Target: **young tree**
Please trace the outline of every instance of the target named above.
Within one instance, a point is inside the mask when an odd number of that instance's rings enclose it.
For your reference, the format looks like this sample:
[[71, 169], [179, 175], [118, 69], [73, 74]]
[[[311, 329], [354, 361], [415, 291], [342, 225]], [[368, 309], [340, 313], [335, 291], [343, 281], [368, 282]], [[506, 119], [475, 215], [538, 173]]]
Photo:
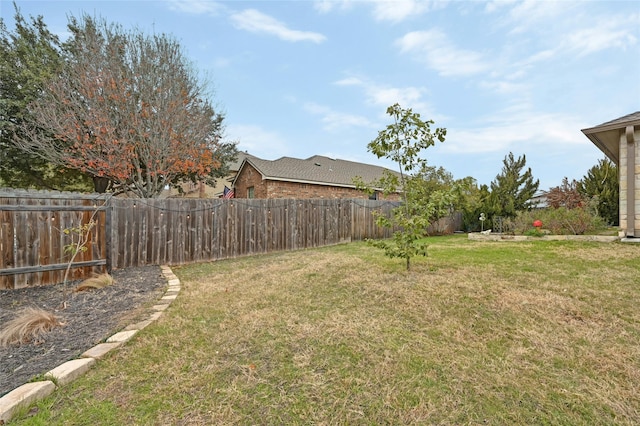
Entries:
[[439, 127], [432, 132], [430, 127], [434, 122], [421, 120], [419, 114], [394, 104], [385, 111], [393, 118], [393, 122], [378, 134], [377, 138], [368, 144], [368, 150], [378, 157], [385, 157], [398, 164], [400, 178], [389, 173], [380, 181], [387, 193], [400, 191], [404, 202], [398, 207], [394, 209], [391, 217], [378, 216], [377, 221], [378, 225], [397, 229], [391, 241], [377, 240], [370, 242], [375, 246], [383, 249], [390, 258], [398, 257], [406, 260], [406, 269], [410, 270], [410, 259], [415, 255], [427, 255], [427, 244], [420, 240], [426, 236], [431, 218], [438, 214], [441, 210], [450, 208], [453, 200], [452, 192], [439, 189], [433, 191], [427, 196], [424, 191], [425, 186], [422, 172], [428, 170], [425, 159], [419, 157], [421, 151], [435, 144], [436, 140], [444, 142], [447, 130]]
[[489, 202], [489, 210], [492, 210], [495, 215], [510, 217], [515, 217], [517, 212], [521, 210], [526, 210], [529, 206], [529, 202], [538, 189], [539, 185], [539, 180], [534, 180], [530, 167], [523, 172], [526, 162], [526, 156], [524, 155], [515, 159], [513, 153], [510, 152], [503, 161], [503, 166], [501, 174], [497, 175], [494, 181], [490, 183], [491, 191], [491, 196]]
[[[91, 188], [91, 181], [77, 171], [54, 165], [37, 155], [23, 152], [14, 143], [14, 138], [25, 139], [25, 135], [21, 134], [21, 126], [33, 120], [27, 108], [28, 104], [40, 96], [48, 80], [59, 73], [63, 65], [59, 39], [48, 30], [41, 16], [27, 21], [16, 8], [14, 17], [15, 29], [10, 32], [0, 18], [0, 92], [2, 98], [0, 102], [0, 180], [4, 185], [19, 188], [55, 189], [60, 190], [87, 190]], [[34, 125], [32, 134], [40, 134], [43, 130]]]
[[619, 184], [618, 169], [616, 165], [608, 159], [605, 158], [598, 161], [598, 164], [592, 167], [577, 185], [577, 190], [582, 194], [595, 202], [598, 215], [608, 223], [617, 226], [619, 223]]
[[30, 104], [29, 110], [39, 126], [48, 130], [46, 135], [36, 135], [36, 126], [22, 125], [23, 135], [17, 142], [18, 146], [55, 164], [71, 167], [93, 177], [96, 191], [131, 192], [142, 198], [157, 197], [166, 185], [176, 185], [185, 180], [213, 180], [223, 163], [236, 155], [235, 145], [222, 143], [223, 115], [215, 111], [181, 47], [175, 40], [164, 34], [149, 36], [134, 31], [128, 32], [117, 26], [84, 15], [80, 20], [71, 17], [69, 27], [73, 37], [64, 46], [65, 64], [59, 77], [50, 80], [42, 96]]

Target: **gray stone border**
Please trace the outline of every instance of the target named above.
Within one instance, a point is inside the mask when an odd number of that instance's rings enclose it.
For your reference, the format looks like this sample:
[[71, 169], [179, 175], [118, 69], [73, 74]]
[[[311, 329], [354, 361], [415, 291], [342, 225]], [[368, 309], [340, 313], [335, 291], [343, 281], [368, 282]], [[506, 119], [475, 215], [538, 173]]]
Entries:
[[27, 383], [17, 388], [0, 398], [0, 425], [8, 422], [21, 407], [25, 407], [45, 398], [54, 392], [56, 388], [68, 384], [85, 373], [110, 351], [124, 344], [140, 331], [159, 318], [176, 298], [181, 289], [180, 281], [169, 266], [163, 265], [161, 270], [169, 286], [163, 296], [151, 309], [150, 316], [145, 320], [130, 325], [106, 339], [105, 343], [101, 343], [86, 351], [79, 358], [66, 362], [44, 374], [42, 381]]

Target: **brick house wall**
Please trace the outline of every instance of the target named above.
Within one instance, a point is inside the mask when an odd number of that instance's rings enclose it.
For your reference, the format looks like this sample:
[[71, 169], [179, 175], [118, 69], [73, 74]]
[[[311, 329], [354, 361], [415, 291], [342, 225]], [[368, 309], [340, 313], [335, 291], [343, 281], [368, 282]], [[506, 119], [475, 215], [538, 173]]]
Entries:
[[[355, 198], [368, 199], [370, 195], [354, 188], [350, 188], [326, 185], [270, 180], [263, 180], [261, 173], [247, 162], [235, 180], [235, 198], [249, 198], [249, 188], [253, 187], [253, 198], [324, 198], [328, 199]], [[379, 199], [396, 201], [400, 199], [399, 194], [391, 194], [385, 198], [381, 193]]]
[[236, 179], [235, 184], [235, 198], [249, 198], [248, 193], [248, 188], [253, 187], [254, 189], [254, 198], [267, 198], [267, 185], [262, 179], [262, 174], [247, 162]]

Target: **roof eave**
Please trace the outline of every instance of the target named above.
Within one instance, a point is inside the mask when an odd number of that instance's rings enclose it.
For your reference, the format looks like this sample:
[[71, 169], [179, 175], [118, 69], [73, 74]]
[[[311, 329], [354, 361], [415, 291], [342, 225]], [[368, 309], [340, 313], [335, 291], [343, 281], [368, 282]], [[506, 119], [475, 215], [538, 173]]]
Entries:
[[[284, 177], [268, 176], [263, 176], [263, 180], [271, 180], [276, 181], [291, 182], [303, 184], [309, 184], [318, 185], [339, 187], [357, 189], [356, 185], [352, 184], [340, 183], [331, 182], [315, 181], [309, 180], [288, 178]], [[379, 190], [381, 188], [373, 188]]]
[[582, 133], [588, 138], [610, 159], [617, 165], [619, 162], [619, 144], [621, 133], [627, 126], [640, 127], [640, 119], [633, 119], [631, 120], [615, 122], [610, 124], [605, 124], [590, 128], [582, 129]]
[[586, 133], [584, 129], [583, 132], [588, 139], [595, 145], [612, 161], [617, 165], [619, 161], [619, 148], [618, 139], [606, 138], [606, 141], [602, 136], [605, 134], [601, 133]]

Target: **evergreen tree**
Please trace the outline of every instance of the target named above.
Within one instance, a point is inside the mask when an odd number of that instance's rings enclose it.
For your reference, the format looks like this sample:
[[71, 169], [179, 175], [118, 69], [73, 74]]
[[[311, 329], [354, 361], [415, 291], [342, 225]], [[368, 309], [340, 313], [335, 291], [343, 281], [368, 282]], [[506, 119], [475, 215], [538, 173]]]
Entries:
[[[16, 6], [14, 19], [16, 28], [10, 32], [0, 18], [0, 107], [0, 184], [11, 187], [68, 190], [87, 190], [91, 188], [90, 180], [78, 172], [59, 166], [54, 166], [48, 161], [34, 154], [30, 154], [18, 149], [14, 142], [15, 138], [24, 138], [21, 126], [34, 121], [27, 108], [29, 103], [39, 98], [48, 80], [58, 75], [63, 66], [59, 39], [48, 30], [41, 16], [26, 21]], [[42, 133], [42, 129], [37, 129], [34, 134]]]
[[529, 209], [529, 204], [531, 199], [538, 189], [539, 185], [539, 180], [534, 180], [531, 169], [524, 170], [526, 163], [526, 156], [524, 155], [515, 159], [511, 151], [503, 161], [503, 165], [502, 172], [490, 183], [491, 193], [488, 209], [495, 215], [510, 217], [515, 217], [518, 211]]
[[598, 164], [592, 167], [578, 184], [577, 188], [580, 193], [592, 200], [596, 205], [598, 215], [611, 225], [616, 226], [619, 224], [619, 179], [617, 166], [607, 158], [598, 161]]

